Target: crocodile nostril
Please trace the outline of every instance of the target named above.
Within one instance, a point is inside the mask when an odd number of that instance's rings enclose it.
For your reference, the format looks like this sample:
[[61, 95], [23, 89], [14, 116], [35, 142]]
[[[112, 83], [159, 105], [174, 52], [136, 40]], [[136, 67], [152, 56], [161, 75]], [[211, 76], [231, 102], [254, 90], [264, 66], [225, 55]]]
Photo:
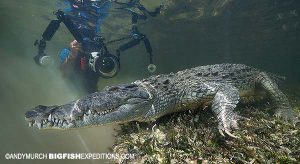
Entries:
[[38, 115], [37, 112], [31, 111], [29, 111], [25, 113], [25, 118], [30, 119], [28, 118], [36, 117]]

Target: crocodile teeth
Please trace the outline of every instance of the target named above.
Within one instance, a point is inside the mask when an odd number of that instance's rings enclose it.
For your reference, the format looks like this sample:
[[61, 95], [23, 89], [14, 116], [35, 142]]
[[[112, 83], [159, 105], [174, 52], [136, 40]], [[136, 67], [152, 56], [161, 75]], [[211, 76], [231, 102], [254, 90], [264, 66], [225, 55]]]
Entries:
[[33, 122], [29, 122], [29, 127], [32, 127], [34, 123]]
[[43, 120], [43, 124], [47, 124], [48, 122], [47, 118], [46, 120]]
[[75, 126], [75, 122], [73, 121], [69, 123], [69, 127], [71, 127]]
[[71, 121], [71, 119], [66, 119], [67, 123], [69, 124]]
[[42, 123], [40, 122], [36, 122], [38, 128], [41, 129], [42, 127]]
[[48, 121], [51, 121], [52, 119], [52, 114], [50, 114], [48, 118]]
[[64, 120], [62, 125], [64, 126], [67, 126], [69, 124], [65, 121]]
[[89, 115], [92, 114], [91, 110], [88, 110], [88, 113]]

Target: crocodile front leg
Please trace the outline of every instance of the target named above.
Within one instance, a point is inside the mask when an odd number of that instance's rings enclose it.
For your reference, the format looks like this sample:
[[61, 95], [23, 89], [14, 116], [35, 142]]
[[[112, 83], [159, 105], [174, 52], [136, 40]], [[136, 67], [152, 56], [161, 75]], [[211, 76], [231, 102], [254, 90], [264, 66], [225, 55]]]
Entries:
[[266, 90], [275, 104], [277, 108], [275, 112], [275, 114], [277, 117], [281, 117], [292, 122], [294, 124], [300, 121], [299, 120], [297, 117], [297, 114], [293, 111], [291, 106], [285, 94], [280, 91], [276, 83], [272, 81], [272, 80], [265, 72], [261, 72], [256, 79], [256, 81], [262, 88]]
[[236, 138], [238, 138], [231, 133], [232, 128], [233, 129], [238, 129], [238, 125], [237, 122], [241, 117], [239, 116], [233, 111], [238, 103], [240, 99], [238, 89], [233, 86], [229, 84], [224, 84], [220, 86], [215, 95], [212, 104], [212, 109], [213, 111], [217, 116], [219, 124], [218, 128], [220, 133], [220, 134], [224, 136], [223, 132], [224, 132], [230, 136]]

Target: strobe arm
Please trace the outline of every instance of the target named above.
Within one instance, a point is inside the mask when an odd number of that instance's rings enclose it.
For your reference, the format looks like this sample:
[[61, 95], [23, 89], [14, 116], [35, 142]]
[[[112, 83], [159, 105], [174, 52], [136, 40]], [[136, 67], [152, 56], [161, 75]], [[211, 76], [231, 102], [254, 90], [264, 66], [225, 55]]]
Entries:
[[46, 29], [42, 35], [43, 40], [48, 41], [50, 41], [60, 26], [61, 21], [59, 20], [52, 20], [49, 24]]
[[145, 36], [144, 35], [144, 39], [143, 39], [146, 50], [148, 52], [150, 61], [150, 64], [153, 64], [153, 60], [152, 49], [149, 39]]
[[79, 32], [76, 27], [71, 20], [63, 11], [59, 10], [54, 14], [56, 15], [58, 20], [64, 23], [67, 28], [76, 40], [77, 42], [82, 43], [83, 43], [83, 38], [81, 34]]
[[153, 60], [152, 49], [150, 42], [146, 35], [143, 34], [139, 32], [136, 26], [133, 26], [132, 30], [131, 39], [130, 41], [120, 46], [117, 50], [117, 56], [120, 57], [120, 53], [139, 44], [140, 44], [141, 41], [143, 41], [147, 52], [149, 55], [150, 60], [150, 64], [153, 64]]
[[161, 5], [153, 11], [150, 11], [146, 9], [143, 5], [139, 5], [138, 8], [140, 10], [143, 12], [145, 12], [149, 14], [150, 16], [154, 17], [158, 15], [158, 13], [159, 15], [162, 7], [162, 5]]
[[38, 54], [33, 58], [35, 62], [39, 65], [43, 65], [44, 64], [42, 60], [43, 59], [48, 59], [50, 58], [48, 57], [45, 58], [46, 54], [44, 51], [46, 48], [46, 41], [50, 41], [54, 35], [55, 33], [58, 29], [60, 25], [61, 20], [52, 20], [49, 24], [46, 29], [43, 33], [42, 35], [42, 39], [38, 41], [38, 40], [35, 41], [34, 46], [37, 46], [38, 50]]
[[42, 59], [50, 59], [50, 56], [46, 56], [46, 53], [44, 52], [46, 48], [46, 41], [50, 41], [53, 37], [56, 32], [59, 28], [60, 27], [60, 23], [63, 22], [68, 29], [76, 40], [80, 43], [84, 42], [83, 41], [83, 38], [79, 32], [77, 31], [75, 26], [71, 20], [71, 19], [66, 16], [63, 11], [59, 10], [54, 14], [56, 15], [58, 20], [52, 20], [49, 24], [44, 32], [43, 32], [41, 40], [37, 40], [35, 41], [34, 46], [37, 46], [38, 50], [38, 54], [34, 57], [34, 61], [39, 65], [44, 65]]
[[43, 39], [39, 41], [37, 40], [35, 41], [34, 46], [37, 46], [38, 48], [38, 54], [35, 56], [33, 58], [36, 63], [36, 64], [41, 65], [42, 65], [42, 62], [39, 60], [43, 57], [47, 55], [45, 53], [44, 51], [46, 47], [46, 43], [44, 39]]

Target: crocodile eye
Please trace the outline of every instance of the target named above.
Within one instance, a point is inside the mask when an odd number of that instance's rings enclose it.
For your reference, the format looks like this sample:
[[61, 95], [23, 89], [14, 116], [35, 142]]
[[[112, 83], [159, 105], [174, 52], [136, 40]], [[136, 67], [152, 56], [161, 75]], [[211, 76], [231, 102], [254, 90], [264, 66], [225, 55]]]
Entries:
[[167, 85], [171, 82], [169, 81], [171, 80], [167, 79], [163, 81], [163, 84]]
[[144, 100], [140, 98], [130, 98], [132, 99], [128, 99], [127, 102], [128, 103], [133, 104], [137, 104], [143, 102]]
[[129, 84], [124, 87], [126, 88], [134, 88], [138, 86], [135, 84]]
[[140, 98], [145, 99], [149, 99], [150, 96], [149, 93], [148, 93], [144, 91], [140, 91], [139, 96]]
[[119, 89], [119, 87], [115, 86], [108, 88], [107, 91], [115, 91]]

